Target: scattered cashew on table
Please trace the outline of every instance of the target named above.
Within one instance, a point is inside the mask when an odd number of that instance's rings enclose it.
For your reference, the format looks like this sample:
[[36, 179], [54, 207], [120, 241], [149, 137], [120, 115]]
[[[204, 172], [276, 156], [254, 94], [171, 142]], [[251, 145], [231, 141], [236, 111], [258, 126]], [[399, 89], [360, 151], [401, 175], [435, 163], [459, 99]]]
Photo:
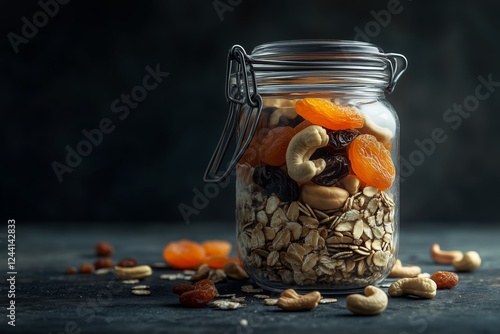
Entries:
[[481, 264], [481, 259], [478, 253], [474, 251], [469, 251], [465, 253], [463, 257], [459, 259], [455, 259], [452, 263], [452, 264], [458, 272], [459, 271], [464, 272], [468, 272], [477, 269]]
[[397, 259], [389, 275], [390, 278], [406, 278], [417, 277], [421, 272], [421, 268], [418, 266], [403, 266], [401, 260]]
[[388, 297], [384, 291], [376, 287], [369, 285], [364, 290], [365, 296], [358, 294], [353, 294], [349, 295], [346, 299], [346, 305], [348, 309], [352, 312], [356, 314], [363, 315], [375, 315], [380, 313], [384, 311], [388, 304]]
[[410, 295], [416, 296], [428, 299], [432, 298], [436, 295], [437, 287], [436, 283], [432, 279], [428, 278], [404, 278], [397, 281], [390, 285], [388, 292], [391, 297], [398, 297]]
[[459, 259], [463, 257], [463, 253], [462, 252], [458, 250], [446, 251], [441, 250], [440, 245], [436, 243], [434, 243], [431, 248], [431, 256], [434, 262], [441, 264], [452, 264], [453, 260]]
[[434, 262], [441, 264], [452, 264], [457, 271], [466, 272], [472, 271], [478, 268], [481, 264], [481, 258], [479, 254], [475, 251], [469, 251], [464, 254], [460, 250], [445, 251], [441, 250], [439, 244], [436, 243], [431, 246], [431, 256]]
[[277, 302], [277, 306], [284, 310], [289, 311], [311, 310], [317, 307], [321, 299], [321, 295], [318, 291], [314, 291], [309, 293], [305, 295], [299, 295], [294, 289], [288, 289], [282, 292]]

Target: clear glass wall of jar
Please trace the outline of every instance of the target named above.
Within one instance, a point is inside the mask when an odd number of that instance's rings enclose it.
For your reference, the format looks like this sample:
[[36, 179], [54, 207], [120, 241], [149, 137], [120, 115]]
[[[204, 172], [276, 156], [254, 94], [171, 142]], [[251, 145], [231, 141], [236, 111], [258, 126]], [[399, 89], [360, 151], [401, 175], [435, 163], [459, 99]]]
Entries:
[[[250, 69], [250, 77], [232, 76], [241, 93], [247, 93], [247, 101], [259, 95], [259, 114], [254, 111], [254, 107], [243, 104], [236, 122], [240, 137], [249, 142], [236, 163], [236, 214], [238, 249], [241, 260], [250, 277], [259, 285], [267, 289], [278, 291], [288, 288], [336, 293], [349, 292], [381, 282], [389, 273], [397, 257], [399, 237], [399, 126], [397, 114], [385, 98], [385, 92], [391, 92], [399, 76], [406, 68], [406, 59], [401, 55], [387, 54], [372, 44], [350, 41], [287, 41], [262, 45], [254, 49], [242, 68]], [[238, 80], [247, 80], [247, 91], [238, 84]], [[255, 123], [254, 135], [249, 135], [249, 124]]]

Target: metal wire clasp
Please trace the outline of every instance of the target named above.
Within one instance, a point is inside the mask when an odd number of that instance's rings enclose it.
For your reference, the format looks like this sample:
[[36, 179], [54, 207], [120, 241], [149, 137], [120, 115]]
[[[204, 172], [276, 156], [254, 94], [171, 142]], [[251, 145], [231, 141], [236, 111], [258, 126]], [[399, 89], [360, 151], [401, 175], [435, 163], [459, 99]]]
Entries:
[[[214, 183], [220, 182], [228, 177], [242, 156], [252, 140], [262, 109], [262, 97], [258, 94], [254, 70], [250, 60], [243, 47], [236, 45], [229, 50], [226, 72], [225, 94], [229, 104], [229, 111], [223, 131], [215, 150], [210, 160], [204, 175], [204, 181]], [[229, 147], [234, 138], [235, 150], [224, 171], [220, 168]]]
[[407, 68], [408, 64], [406, 57], [400, 54], [394, 53], [386, 53], [386, 58], [390, 68], [390, 76], [388, 85], [385, 90], [388, 94], [392, 93], [396, 85], [397, 81]]

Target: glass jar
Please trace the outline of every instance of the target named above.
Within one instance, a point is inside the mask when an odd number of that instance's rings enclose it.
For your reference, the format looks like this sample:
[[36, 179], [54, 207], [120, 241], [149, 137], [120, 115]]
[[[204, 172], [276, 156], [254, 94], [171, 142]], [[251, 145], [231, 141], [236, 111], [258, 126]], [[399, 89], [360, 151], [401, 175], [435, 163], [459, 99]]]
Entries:
[[[362, 42], [334, 40], [276, 42], [257, 46], [249, 56], [241, 46], [234, 46], [229, 53], [226, 93], [230, 103], [230, 113], [221, 139], [205, 175], [205, 181], [219, 182], [236, 169], [236, 212], [238, 252], [245, 269], [256, 284], [269, 290], [280, 291], [289, 288], [301, 290], [320, 290], [327, 293], [347, 293], [381, 282], [389, 273], [397, 257], [399, 236], [399, 123], [397, 115], [384, 94], [392, 92], [397, 80], [407, 67], [407, 61], [403, 55], [385, 53], [375, 45]], [[235, 151], [223, 172], [218, 171], [231, 144]]]

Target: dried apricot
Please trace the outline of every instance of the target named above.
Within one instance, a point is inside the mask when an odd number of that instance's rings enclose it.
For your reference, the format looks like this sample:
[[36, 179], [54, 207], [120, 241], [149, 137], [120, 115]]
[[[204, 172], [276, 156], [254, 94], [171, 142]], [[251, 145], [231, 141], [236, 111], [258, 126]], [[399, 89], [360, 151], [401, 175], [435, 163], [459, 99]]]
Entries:
[[437, 271], [431, 276], [431, 280], [433, 280], [436, 284], [438, 289], [448, 289], [453, 287], [458, 284], [459, 278], [459, 277], [456, 273], [452, 272]]
[[269, 165], [274, 166], [280, 166], [285, 164], [286, 158], [286, 153], [288, 145], [292, 138], [296, 133], [296, 129], [289, 127], [276, 127], [269, 131], [269, 132], [262, 142], [261, 148], [261, 152], [262, 162]]
[[297, 101], [295, 106], [297, 113], [305, 119], [317, 125], [319, 125], [332, 130], [343, 130], [357, 128], [361, 128], [364, 123], [364, 119], [360, 112], [355, 107], [344, 104], [335, 104], [327, 99], [319, 98], [307, 98]]
[[216, 288], [213, 282], [207, 279], [204, 279], [194, 284], [194, 289], [183, 293], [179, 296], [179, 300], [182, 305], [190, 307], [203, 307], [215, 298], [218, 293]]
[[310, 121], [306, 120], [305, 120], [300, 123], [294, 128], [295, 132], [297, 133], [301, 131], [309, 126], [313, 125]]
[[247, 148], [245, 152], [239, 162], [242, 164], [247, 163], [253, 167], [261, 163], [261, 147], [263, 139], [265, 138], [270, 130], [267, 128], [260, 128], [254, 135], [250, 144]]
[[205, 257], [205, 251], [203, 247], [199, 244], [195, 242], [187, 240], [179, 240], [181, 241], [173, 242], [169, 243], [165, 248], [163, 252], [163, 257], [173, 268], [182, 269], [187, 269], [194, 268], [202, 264]]
[[224, 257], [228, 256], [231, 250], [231, 245], [232, 244], [227, 241], [221, 240], [210, 240], [202, 243], [202, 247], [204, 248], [206, 257], [207, 256], [219, 256]]
[[360, 180], [370, 186], [374, 186], [381, 190], [385, 190], [390, 188], [395, 178], [395, 168], [390, 153], [373, 135], [363, 134], [356, 137], [349, 146], [348, 151], [348, 156], [351, 163], [351, 168]]
[[240, 260], [237, 258], [231, 258], [220, 256], [211, 256], [206, 258], [205, 257], [204, 263], [208, 265], [211, 268], [217, 269], [221, 269], [225, 266], [224, 265], [230, 262], [238, 262], [239, 264]]

